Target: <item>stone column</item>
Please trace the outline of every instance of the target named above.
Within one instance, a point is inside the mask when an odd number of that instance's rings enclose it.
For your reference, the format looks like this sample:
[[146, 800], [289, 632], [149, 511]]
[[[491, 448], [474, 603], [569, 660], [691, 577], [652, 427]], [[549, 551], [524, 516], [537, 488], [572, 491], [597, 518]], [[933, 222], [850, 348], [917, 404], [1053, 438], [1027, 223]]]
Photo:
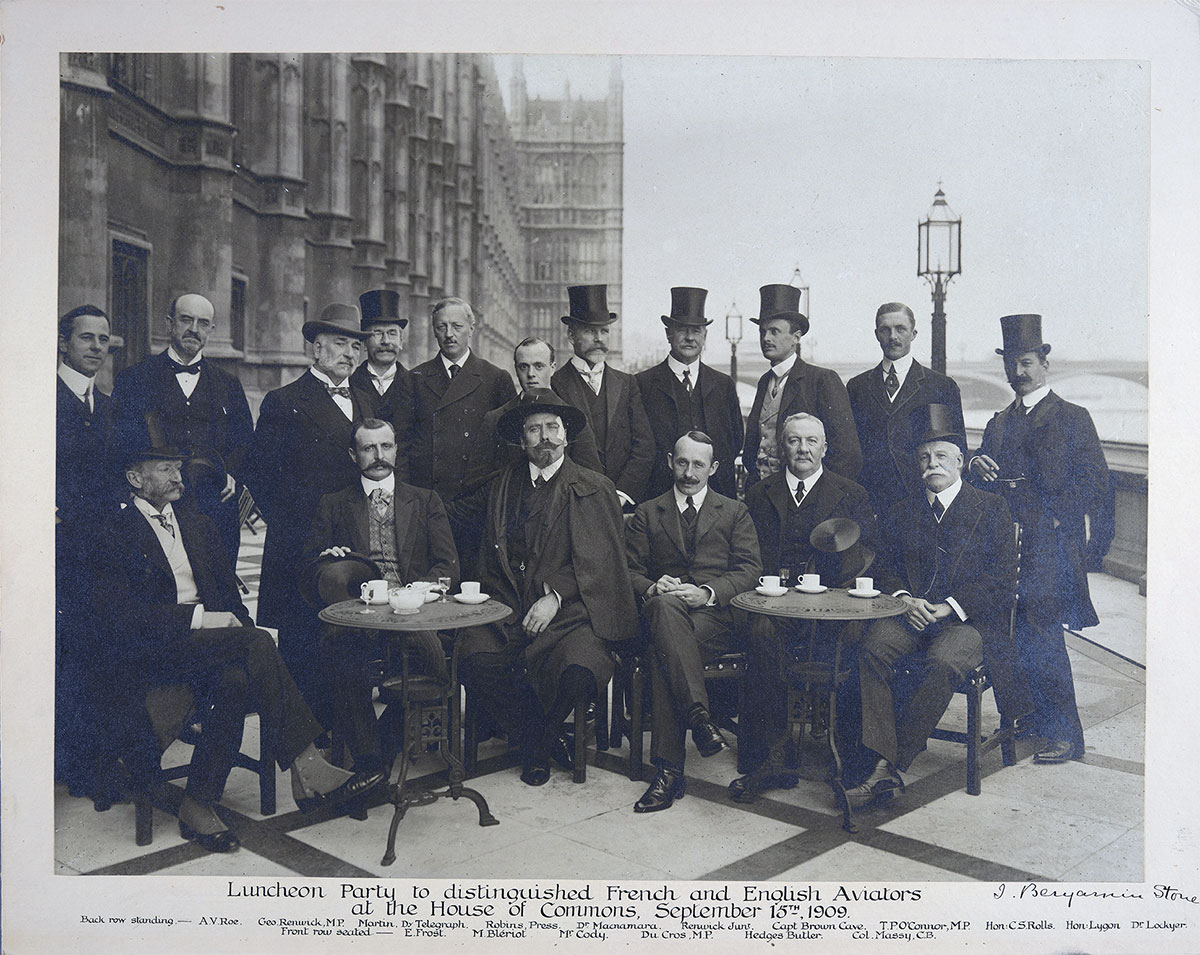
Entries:
[[383, 168], [385, 139], [384, 124], [384, 102], [386, 82], [386, 68], [384, 55], [363, 54], [352, 56], [351, 129], [351, 178], [352, 188], [351, 213], [353, 217], [354, 275], [356, 287], [363, 290], [381, 285], [385, 275], [384, 252]]
[[354, 274], [353, 219], [351, 215], [350, 132], [350, 109], [351, 65], [348, 53], [308, 54], [305, 59], [305, 96], [307, 115], [305, 149], [306, 197], [310, 220], [308, 225], [310, 306], [318, 309], [331, 302], [356, 303], [359, 292]]

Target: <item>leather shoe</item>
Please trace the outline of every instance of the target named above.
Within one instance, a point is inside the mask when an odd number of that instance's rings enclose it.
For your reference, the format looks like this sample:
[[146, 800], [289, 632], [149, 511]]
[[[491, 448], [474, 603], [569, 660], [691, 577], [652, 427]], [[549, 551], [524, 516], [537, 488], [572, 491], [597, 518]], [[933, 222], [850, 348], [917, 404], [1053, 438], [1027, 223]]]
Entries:
[[548, 782], [551, 774], [545, 758], [540, 759], [532, 760], [525, 765], [520, 776], [522, 782], [531, 786], [541, 786]]
[[199, 846], [209, 852], [218, 853], [226, 853], [234, 851], [240, 847], [240, 841], [233, 831], [226, 829], [211, 833], [201, 833], [180, 820], [179, 829], [181, 837], [187, 840], [196, 842]]
[[323, 807], [335, 807], [362, 796], [383, 782], [386, 778], [382, 771], [356, 773], [340, 786], [327, 793], [297, 798], [296, 803], [301, 812], [307, 813]]
[[652, 783], [640, 799], [635, 803], [634, 813], [656, 812], [670, 808], [675, 800], [683, 798], [685, 791], [685, 780], [681, 771], [660, 767]]
[[851, 810], [860, 810], [878, 804], [891, 798], [896, 790], [903, 792], [906, 787], [899, 773], [885, 761], [881, 759], [864, 782], [855, 787], [845, 790], [846, 798]]
[[568, 770], [573, 770], [575, 766], [574, 743], [574, 735], [563, 732], [550, 743], [550, 755], [559, 765]]
[[1034, 755], [1033, 762], [1041, 764], [1056, 764], [1081, 759], [1084, 754], [1083, 746], [1067, 740], [1049, 740], [1044, 748]]
[[711, 757], [726, 748], [727, 744], [721, 732], [711, 719], [707, 710], [700, 708], [692, 716], [689, 721], [693, 741], [702, 757]]
[[799, 776], [795, 774], [781, 773], [767, 775], [761, 778], [753, 790], [749, 789], [747, 783], [748, 775], [735, 778], [729, 785], [730, 796], [735, 801], [741, 803], [750, 803], [755, 801], [761, 792], [774, 789], [792, 789], [799, 785]]

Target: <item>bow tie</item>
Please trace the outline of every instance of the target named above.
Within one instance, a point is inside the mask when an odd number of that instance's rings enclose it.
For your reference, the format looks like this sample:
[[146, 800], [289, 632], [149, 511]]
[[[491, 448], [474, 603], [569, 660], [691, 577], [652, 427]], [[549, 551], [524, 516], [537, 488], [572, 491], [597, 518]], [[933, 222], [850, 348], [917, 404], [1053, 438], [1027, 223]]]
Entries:
[[347, 398], [351, 398], [351, 393], [349, 388], [345, 386], [338, 386], [326, 385], [327, 392], [332, 396]]
[[174, 374], [198, 375], [201, 369], [200, 361], [190, 365], [185, 365], [175, 361], [174, 359], [168, 359], [172, 366]]

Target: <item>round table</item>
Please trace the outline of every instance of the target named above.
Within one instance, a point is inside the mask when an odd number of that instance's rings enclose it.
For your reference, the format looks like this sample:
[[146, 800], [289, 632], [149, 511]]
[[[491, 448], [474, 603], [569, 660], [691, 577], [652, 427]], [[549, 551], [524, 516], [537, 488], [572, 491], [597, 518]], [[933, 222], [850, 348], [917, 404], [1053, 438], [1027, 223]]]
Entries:
[[[787, 716], [783, 735], [773, 742], [763, 766], [729, 784], [731, 793], [738, 801], [750, 802], [780, 776], [796, 778], [796, 770], [789, 765], [788, 755], [797, 723], [802, 731], [810, 701], [818, 690], [827, 692], [829, 711], [827, 738], [833, 768], [830, 779], [835, 797], [843, 812], [843, 827], [856, 832], [842, 780], [842, 765], [837, 746], [837, 690], [848, 674], [841, 669], [842, 650], [849, 631], [856, 635], [866, 621], [902, 615], [908, 607], [900, 598], [882, 594], [868, 598], [852, 596], [846, 589], [830, 588], [818, 594], [805, 593], [793, 588], [780, 596], [766, 596], [754, 590], [734, 596], [732, 605], [750, 613], [810, 622], [807, 649], [802, 658], [781, 648], [779, 655], [781, 675], [787, 688]], [[830, 658], [827, 649], [818, 646], [818, 621], [841, 622], [849, 626], [839, 628]]]
[[[464, 604], [447, 597], [423, 605], [414, 613], [394, 613], [387, 604], [365, 605], [361, 599], [350, 599], [326, 606], [317, 616], [326, 623], [342, 628], [395, 633], [399, 637], [401, 663], [399, 676], [390, 674], [386, 667], [380, 691], [382, 697], [401, 707], [404, 713], [404, 735], [399, 756], [401, 764], [397, 783], [390, 790], [390, 800], [395, 806], [382, 865], [391, 865], [395, 859], [395, 840], [399, 824], [410, 807], [435, 803], [439, 797], [468, 798], [477, 806], [480, 826], [496, 825], [499, 821], [492, 815], [484, 797], [477, 791], [462, 785], [466, 775], [462, 763], [457, 670], [457, 645], [452, 655], [449, 681], [408, 673], [408, 654], [404, 652], [407, 634], [419, 631], [449, 631], [501, 621], [513, 613], [509, 607], [492, 599], [476, 604]], [[449, 785], [445, 791], [405, 793], [405, 785], [412, 754], [435, 742], [439, 753], [447, 764]]]

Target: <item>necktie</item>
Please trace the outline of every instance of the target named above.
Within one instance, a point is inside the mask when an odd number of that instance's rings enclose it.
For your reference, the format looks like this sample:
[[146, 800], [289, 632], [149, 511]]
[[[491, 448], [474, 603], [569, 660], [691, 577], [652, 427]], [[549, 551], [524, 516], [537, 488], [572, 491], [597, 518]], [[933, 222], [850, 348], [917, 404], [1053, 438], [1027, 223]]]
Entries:
[[602, 382], [603, 366], [584, 373], [586, 379], [590, 388], [592, 389], [594, 393], [599, 394]]
[[774, 398], [778, 397], [780, 378], [775, 372], [772, 372], [772, 378], [771, 397]]
[[350, 398], [351, 394], [349, 387], [344, 386], [336, 387], [338, 386], [327, 385], [327, 390], [330, 396], [336, 396], [346, 398]]
[[698, 512], [694, 505], [693, 497], [689, 495], [685, 500], [686, 507], [682, 512], [682, 517], [686, 526], [690, 527], [694, 524]]
[[165, 514], [153, 514], [152, 516], [170, 535], [173, 539], [175, 536], [175, 532], [173, 526]]
[[89, 387], [80, 398], [89, 413], [94, 410], [94, 406], [91, 387]]
[[1024, 416], [1027, 410], [1022, 399], [1017, 399], [1015, 406], [1016, 413], [1020, 416]]
[[452, 379], [457, 375], [460, 370], [460, 366], [456, 364], [451, 364], [448, 369], [449, 376]]
[[393, 494], [381, 488], [375, 488], [370, 495], [373, 508], [377, 516], [381, 518], [385, 516]]
[[894, 398], [899, 388], [899, 382], [895, 372], [895, 367], [893, 364], [889, 369], [885, 380], [885, 384], [889, 399]]
[[806, 490], [804, 481], [799, 481], [796, 488], [795, 497], [797, 505], [801, 503], [806, 494]]
[[940, 499], [936, 495], [932, 503], [932, 507], [935, 517], [939, 523], [943, 516], [945, 511], [945, 508]]
[[540, 473], [539, 473], [533, 482], [534, 489], [543, 487], [547, 482], [545, 477]]
[[175, 361], [173, 359], [169, 359], [175, 374], [199, 375], [201, 362], [199, 362], [189, 365], [185, 365]]
[[687, 392], [691, 394], [693, 386], [690, 377], [690, 369], [684, 369], [682, 382]]

